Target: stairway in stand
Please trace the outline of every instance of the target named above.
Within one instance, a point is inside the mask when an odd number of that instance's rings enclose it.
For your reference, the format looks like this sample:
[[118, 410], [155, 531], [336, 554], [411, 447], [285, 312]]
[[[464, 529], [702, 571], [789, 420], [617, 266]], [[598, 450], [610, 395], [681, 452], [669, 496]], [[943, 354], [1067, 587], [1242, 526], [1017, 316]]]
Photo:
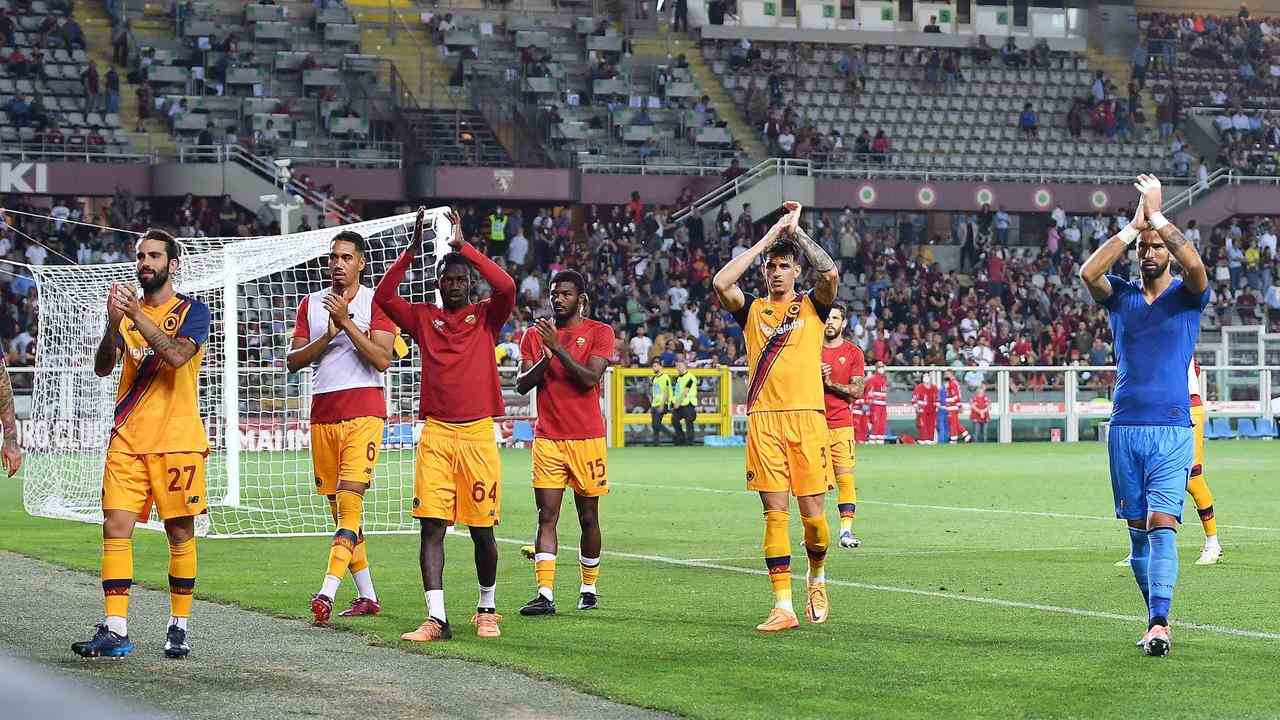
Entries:
[[758, 134], [747, 122], [720, 80], [703, 58], [695, 40], [682, 35], [670, 34], [662, 37], [652, 38], [637, 38], [633, 40], [633, 49], [636, 56], [648, 58], [655, 63], [666, 64], [668, 52], [673, 58], [683, 54], [687, 60], [692, 77], [700, 90], [709, 97], [711, 105], [727, 123], [734, 140], [738, 141], [751, 159], [748, 166], [767, 157], [767, 151]]
[[[122, 128], [130, 138], [130, 151], [135, 152], [153, 151], [168, 155], [175, 147], [173, 139], [167, 129], [153, 114], [153, 119], [143, 125], [144, 133], [134, 133], [138, 118], [136, 94], [138, 85], [128, 82], [128, 67], [115, 66], [120, 80], [119, 116]], [[87, 57], [97, 64], [102, 83], [105, 88], [105, 74], [112, 64], [111, 22], [102, 5], [94, 2], [76, 3], [74, 15], [85, 36]], [[162, 20], [140, 19], [132, 21], [135, 35], [151, 29], [167, 29], [167, 24], [161, 25]]]

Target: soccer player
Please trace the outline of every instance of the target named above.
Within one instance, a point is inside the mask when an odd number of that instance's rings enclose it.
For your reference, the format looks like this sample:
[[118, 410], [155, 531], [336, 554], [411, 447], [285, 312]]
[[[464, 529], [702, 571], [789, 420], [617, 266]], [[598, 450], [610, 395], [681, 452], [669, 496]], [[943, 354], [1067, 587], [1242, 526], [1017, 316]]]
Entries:
[[[1203, 472], [1204, 456], [1204, 428], [1206, 420], [1205, 408], [1201, 397], [1200, 378], [1201, 371], [1198, 363], [1194, 359], [1188, 367], [1188, 387], [1190, 407], [1194, 436], [1194, 450], [1193, 463], [1188, 477], [1187, 492], [1191, 494], [1199, 515], [1205, 535], [1205, 542], [1195, 565], [1215, 565], [1221, 558], [1223, 553], [1216, 531], [1216, 521], [1213, 496], [1204, 478]], [[1116, 566], [1131, 565], [1132, 557], [1127, 557], [1117, 562]]]
[[835, 305], [830, 308], [824, 329], [824, 338], [821, 356], [824, 391], [825, 415], [830, 434], [828, 453], [838, 490], [837, 504], [840, 517], [839, 546], [848, 549], [857, 548], [862, 544], [852, 530], [856, 509], [854, 421], [850, 403], [859, 403], [863, 393], [865, 363], [862, 351], [842, 336], [847, 322], [843, 306]]
[[674, 390], [671, 376], [665, 372], [661, 360], [655, 357], [652, 363], [653, 377], [651, 381], [650, 396], [650, 405], [651, 425], [653, 434], [652, 445], [657, 446], [661, 444], [662, 433], [665, 432], [672, 435], [675, 443], [675, 436], [672, 430], [666, 427], [662, 421], [665, 414], [672, 410], [674, 399]]
[[13, 390], [5, 362], [3, 352], [0, 352], [0, 426], [3, 430], [3, 440], [0, 446], [0, 459], [8, 477], [13, 477], [20, 468], [22, 460], [22, 453], [17, 440], [17, 426]]
[[875, 370], [866, 380], [864, 384], [864, 396], [868, 405], [868, 412], [870, 424], [870, 443], [880, 445], [885, 443], [888, 428], [887, 407], [887, 379], [883, 362], [877, 362]]
[[967, 429], [962, 424], [960, 420], [961, 389], [954, 371], [948, 370], [945, 374], [945, 411], [948, 417], [950, 442], [955, 443], [963, 442], [968, 443], [973, 441], [972, 437]]
[[71, 650], [82, 657], [124, 657], [135, 649], [127, 630], [129, 594], [133, 574], [132, 535], [136, 521], [147, 521], [153, 503], [165, 527], [169, 549], [170, 614], [163, 651], [168, 658], [184, 658], [190, 653], [187, 635], [197, 564], [194, 517], [207, 511], [204, 461], [210, 447], [198, 408], [198, 373], [210, 327], [210, 311], [204, 303], [175, 291], [171, 276], [179, 267], [179, 246], [171, 235], [155, 228], [142, 235], [136, 246], [136, 274], [143, 298], [129, 285], [113, 284], [108, 295], [106, 329], [94, 355], [94, 370], [98, 377], [108, 377], [123, 357], [102, 483], [103, 537], [101, 576], [106, 617], [90, 640], [74, 643]]
[[[722, 305], [743, 328], [749, 368], [746, 468], [747, 488], [759, 492], [765, 518], [764, 553], [774, 596], [773, 609], [757, 629], [769, 633], [798, 627], [791, 594], [788, 490], [796, 496], [804, 528], [805, 545], [809, 560], [806, 613], [812, 623], [826, 622], [829, 613], [824, 568], [830, 532], [822, 506], [828, 483], [827, 433], [821, 373], [821, 355], [824, 322], [837, 294], [838, 271], [831, 257], [798, 226], [800, 204], [789, 201], [783, 204], [787, 211], [759, 241], [725, 265], [712, 281]], [[759, 298], [743, 291], [737, 282], [761, 254], [765, 256], [762, 268], [768, 296]], [[795, 292], [803, 254], [815, 273], [813, 289], [803, 295]]]
[[614, 334], [610, 325], [582, 317], [587, 299], [585, 278], [575, 270], [561, 270], [551, 279], [552, 320], [540, 319], [526, 331], [521, 342], [521, 372], [517, 380], [517, 391], [524, 395], [537, 386], [538, 413], [532, 456], [532, 485], [538, 513], [534, 561], [537, 594], [519, 610], [525, 616], [556, 614], [553, 590], [558, 543], [557, 525], [565, 488], [572, 488], [581, 531], [579, 610], [596, 609], [602, 541], [599, 520], [599, 498], [608, 493], [605, 434], [605, 427], [600, 405], [600, 381], [614, 354]]
[[[415, 630], [401, 635], [404, 640], [422, 642], [451, 639], [453, 633], [446, 616], [443, 590], [444, 536], [448, 527], [457, 522], [470, 528], [480, 595], [472, 622], [479, 637], [497, 637], [501, 635], [495, 601], [497, 550], [493, 529], [501, 517], [500, 459], [494, 437], [493, 418], [504, 412], [494, 349], [501, 330], [514, 306], [516, 284], [500, 267], [464, 239], [457, 212], [450, 212], [452, 235], [448, 243], [453, 250], [437, 262], [437, 280], [443, 307], [430, 303], [409, 303], [398, 294], [398, 287], [421, 249], [425, 210], [420, 207], [411, 244], [377, 284], [374, 300], [396, 325], [408, 332], [421, 349], [422, 365], [419, 415], [424, 424], [416, 453], [412, 514], [420, 520], [420, 566], [427, 609], [427, 619]], [[473, 267], [492, 288], [492, 296], [478, 302], [471, 302]]]
[[[1135, 185], [1142, 195], [1131, 223], [1097, 249], [1083, 264], [1079, 274], [1095, 300], [1107, 309], [1115, 341], [1117, 372], [1108, 449], [1116, 514], [1129, 524], [1133, 573], [1149, 610], [1149, 626], [1139, 644], [1148, 656], [1167, 656], [1171, 646], [1168, 617], [1178, 572], [1178, 560], [1175, 538], [1194, 454], [1194, 442], [1186, 377], [1199, 330], [1200, 316], [1209, 301], [1207, 274], [1200, 256], [1180, 231], [1161, 214], [1162, 190], [1155, 176], [1140, 175]], [[1106, 272], [1136, 242], [1142, 283], [1136, 284]], [[1174, 278], [1170, 270], [1172, 258], [1183, 268], [1182, 278]]]
[[328, 260], [330, 286], [305, 296], [299, 305], [286, 364], [290, 373], [312, 365], [311, 449], [317, 493], [326, 497], [337, 526], [320, 591], [312, 598], [311, 609], [317, 625], [329, 621], [335, 595], [343, 576], [350, 570], [359, 592], [348, 609], [339, 614], [344, 617], [378, 614], [380, 607], [371, 577], [361, 522], [365, 492], [372, 483], [386, 416], [383, 374], [392, 361], [396, 328], [373, 300], [373, 289], [361, 283], [365, 262], [365, 239], [355, 231], [343, 231], [334, 236]]

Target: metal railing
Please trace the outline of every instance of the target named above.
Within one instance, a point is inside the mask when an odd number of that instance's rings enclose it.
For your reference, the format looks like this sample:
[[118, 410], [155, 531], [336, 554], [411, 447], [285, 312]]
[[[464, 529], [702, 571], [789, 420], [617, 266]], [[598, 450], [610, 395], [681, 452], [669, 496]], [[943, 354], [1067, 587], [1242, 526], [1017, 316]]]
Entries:
[[1189, 206], [1198, 199], [1213, 192], [1217, 187], [1224, 185], [1267, 184], [1280, 186], [1280, 176], [1256, 176], [1240, 174], [1235, 170], [1227, 168], [1220, 168], [1211, 174], [1206, 181], [1194, 183], [1182, 191], [1165, 200], [1163, 208], [1165, 212], [1176, 212]]
[[155, 164], [158, 160], [156, 153], [140, 153], [116, 150], [124, 146], [105, 145], [101, 146], [35, 143], [6, 144], [0, 151], [0, 157], [17, 160], [19, 162], [38, 161], [118, 162]]
[[[278, 188], [281, 184], [274, 162], [258, 156], [238, 145], [179, 145], [177, 149], [179, 162], [233, 162], [249, 170]], [[347, 211], [332, 198], [327, 198], [294, 179], [290, 179], [285, 185], [285, 189], [291, 194], [303, 198], [306, 203], [319, 211], [324, 215], [333, 214], [345, 223], [357, 222], [361, 218]]]
[[748, 169], [745, 173], [721, 185], [699, 198], [689, 207], [678, 210], [671, 218], [671, 222], [679, 222], [694, 212], [701, 214], [716, 206], [725, 202], [750, 188], [759, 182], [776, 175], [788, 175], [809, 176], [813, 170], [810, 161], [782, 158], [769, 158]]

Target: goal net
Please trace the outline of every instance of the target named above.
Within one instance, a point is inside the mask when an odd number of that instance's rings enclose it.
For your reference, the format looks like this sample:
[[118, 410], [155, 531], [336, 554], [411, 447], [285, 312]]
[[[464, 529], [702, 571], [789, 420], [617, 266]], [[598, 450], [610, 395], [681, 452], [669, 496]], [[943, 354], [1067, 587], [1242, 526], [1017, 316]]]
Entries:
[[[199, 378], [201, 411], [212, 449], [207, 460], [208, 514], [197, 519], [198, 534], [216, 536], [281, 535], [333, 532], [326, 499], [316, 495], [309, 448], [311, 369], [290, 374], [285, 367], [297, 307], [304, 296], [329, 285], [327, 263], [332, 237], [345, 229], [360, 233], [367, 242], [364, 284], [373, 286], [410, 242], [416, 215], [408, 214], [283, 236], [231, 238], [185, 238], [175, 288], [209, 305], [212, 323]], [[26, 443], [32, 452], [25, 469], [24, 506], [33, 515], [101, 522], [101, 479], [120, 368], [108, 379], [93, 373], [93, 354], [106, 325], [105, 298], [112, 282], [136, 283], [134, 263], [89, 266], [33, 267], [39, 295], [40, 313], [31, 431]], [[418, 348], [410, 341], [408, 354], [395, 360], [385, 375], [388, 421], [373, 486], [366, 498], [364, 527], [367, 532], [409, 530], [418, 396]], [[435, 242], [427, 232], [420, 258], [399, 290], [408, 301], [436, 301], [434, 261], [449, 251], [445, 241]], [[448, 207], [429, 210], [427, 224], [440, 239], [449, 237]], [[161, 527], [154, 513], [149, 526]]]

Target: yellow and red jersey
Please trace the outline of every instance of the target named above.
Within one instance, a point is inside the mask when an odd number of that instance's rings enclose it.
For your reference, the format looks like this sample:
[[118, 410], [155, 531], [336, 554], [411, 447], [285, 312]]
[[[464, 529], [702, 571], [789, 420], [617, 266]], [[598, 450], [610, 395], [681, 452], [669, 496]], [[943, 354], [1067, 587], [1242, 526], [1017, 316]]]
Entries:
[[775, 411], [808, 410], [825, 411], [825, 404], [821, 370], [824, 324], [829, 307], [818, 305], [812, 291], [789, 300], [776, 301], [746, 293], [744, 306], [732, 314], [743, 330], [749, 368], [748, 413]]
[[124, 361], [116, 397], [113, 428], [108, 450], [136, 455], [157, 453], [208, 452], [209, 444], [198, 408], [198, 375], [210, 326], [210, 311], [204, 303], [183, 294], [176, 294], [161, 306], [141, 305], [142, 313], [169, 336], [188, 339], [197, 345], [197, 352], [182, 366], [174, 367], [165, 362], [154, 352], [131, 319], [122, 317], [119, 325]]

